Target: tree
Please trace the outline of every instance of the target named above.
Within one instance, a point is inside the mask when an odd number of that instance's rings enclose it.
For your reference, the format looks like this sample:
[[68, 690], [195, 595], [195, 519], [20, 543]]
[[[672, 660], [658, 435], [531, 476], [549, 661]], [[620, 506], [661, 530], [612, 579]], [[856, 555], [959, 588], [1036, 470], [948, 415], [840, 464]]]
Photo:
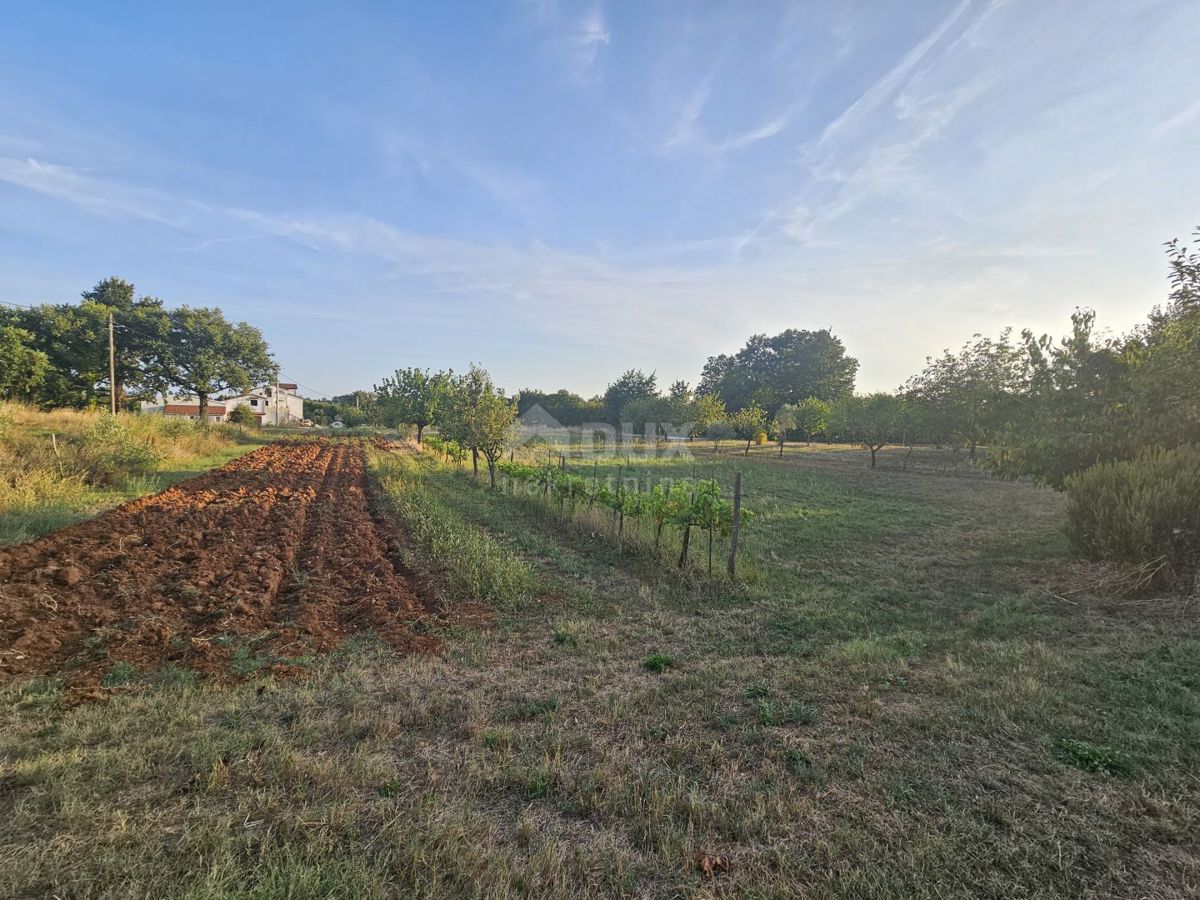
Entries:
[[795, 405], [795, 423], [793, 427], [801, 433], [810, 445], [813, 437], [824, 432], [828, 426], [831, 412], [830, 404], [811, 395]]
[[723, 417], [710, 421], [706, 426], [704, 430], [704, 436], [713, 441], [714, 451], [719, 451], [721, 441], [730, 439], [736, 434], [735, 429], [727, 417]]
[[929, 358], [923, 371], [909, 380], [904, 390], [907, 396], [921, 403], [928, 413], [927, 423], [941, 442], [969, 448], [971, 460], [975, 459], [977, 448], [995, 436], [1009, 419], [1013, 399], [1020, 386], [1020, 358], [1009, 339], [1010, 330], [1006, 329], [996, 341], [977, 334], [955, 354], [947, 350], [937, 359]]
[[549, 393], [526, 387], [516, 397], [519, 415], [523, 415], [537, 405], [564, 427], [581, 426], [587, 423], [604, 421], [606, 417], [603, 399], [596, 398], [587, 401], [578, 395], [564, 389]]
[[776, 413], [771, 424], [771, 430], [779, 446], [779, 456], [782, 458], [788, 433], [797, 427], [797, 407], [790, 404], [783, 404]]
[[354, 419], [356, 424], [364, 424], [377, 425], [382, 424], [382, 410], [377, 392], [373, 389], [369, 391], [360, 389], [344, 395], [339, 395], [332, 398], [332, 402], [338, 405], [343, 422], [349, 424], [348, 419]]
[[461, 377], [448, 379], [445, 395], [446, 401], [439, 422], [442, 432], [462, 446], [471, 448], [475, 478], [478, 474], [478, 455], [482, 453], [488, 465], [490, 486], [495, 487], [496, 464], [505, 448], [511, 441], [517, 417], [517, 404], [494, 385], [488, 372], [472, 363], [467, 372]]
[[826, 329], [815, 331], [789, 329], [775, 336], [753, 335], [736, 355], [709, 357], [696, 392], [716, 394], [731, 408], [735, 409], [754, 404], [774, 409], [785, 403], [798, 403], [810, 395], [831, 402], [852, 392], [858, 361], [847, 356], [842, 341]]
[[1029, 473], [1042, 483], [1061, 488], [1069, 475], [1105, 460], [1131, 457], [1138, 443], [1132, 424], [1133, 401], [1129, 394], [1127, 351], [1117, 340], [1098, 340], [1094, 337], [1095, 313], [1089, 310], [1077, 310], [1072, 317], [1072, 334], [1055, 343], [1047, 334], [1038, 338], [1028, 331], [1024, 331], [1021, 364], [1023, 386], [985, 465], [1005, 478]]
[[685, 421], [691, 421], [693, 426], [689, 434], [690, 438], [706, 434], [709, 426], [726, 418], [726, 406], [719, 398], [712, 394], [701, 394], [695, 396], [687, 415], [683, 417]]
[[635, 399], [628, 402], [622, 412], [623, 420], [632, 425], [635, 433], [642, 433], [648, 441], [660, 434], [667, 436], [666, 425], [674, 426], [684, 421], [680, 415], [680, 407], [668, 397], [654, 396]]
[[49, 371], [49, 361], [47, 355], [33, 347], [33, 335], [29, 332], [11, 325], [0, 325], [0, 399], [24, 401], [28, 402], [36, 399]]
[[750, 404], [729, 417], [729, 422], [738, 437], [747, 441], [744, 455], [748, 455], [751, 444], [760, 432], [764, 430], [766, 422], [766, 411], [755, 404]]
[[604, 396], [605, 407], [608, 413], [610, 425], [621, 427], [626, 406], [636, 400], [658, 397], [656, 377], [655, 373], [646, 374], [640, 370], [630, 369], [621, 375], [618, 379], [607, 386]]
[[383, 412], [383, 420], [387, 425], [410, 424], [417, 428], [417, 442], [422, 443], [425, 428], [436, 422], [447, 399], [447, 386], [453, 374], [441, 372], [430, 374], [429, 369], [412, 368], [396, 369], [393, 378], [384, 378], [381, 384], [374, 389]]
[[896, 395], [884, 392], [879, 392], [864, 396], [853, 396], [845, 398], [833, 407], [833, 426], [840, 435], [861, 445], [870, 452], [872, 469], [876, 467], [876, 453], [885, 446], [898, 441], [903, 428], [904, 401]]
[[113, 276], [98, 283], [91, 289], [82, 293], [80, 303], [45, 304], [15, 313], [13, 323], [29, 333], [32, 347], [46, 355], [49, 367], [40, 392], [41, 403], [47, 406], [86, 406], [99, 402], [109, 391], [108, 321], [111, 313], [114, 321], [115, 392], [118, 408], [127, 407], [131, 393], [145, 397], [163, 391], [167, 385], [164, 372], [157, 362], [161, 357], [168, 324], [167, 314], [161, 301], [151, 297], [135, 298], [134, 285]]
[[238, 404], [231, 409], [226, 417], [229, 423], [241, 426], [252, 426], [257, 425], [258, 421], [257, 417], [250, 407], [244, 404]]
[[220, 309], [182, 306], [169, 312], [170, 324], [157, 365], [170, 383], [197, 397], [201, 423], [207, 423], [209, 397], [221, 391], [232, 389], [243, 391], [273, 379], [278, 371], [276, 363], [260, 330], [244, 322], [230, 323]]
[[161, 359], [170, 322], [161, 300], [148, 296], [135, 299], [135, 286], [131, 283], [115, 276], [99, 282], [91, 289], [81, 294], [79, 332], [74, 336], [72, 353], [79, 359], [86, 359], [88, 370], [100, 376], [95, 380], [107, 386], [109, 380], [107, 334], [107, 320], [111, 314], [114, 324], [115, 397], [118, 409], [126, 406], [130, 390], [141, 396], [159, 393], [167, 387], [166, 373], [155, 362]]

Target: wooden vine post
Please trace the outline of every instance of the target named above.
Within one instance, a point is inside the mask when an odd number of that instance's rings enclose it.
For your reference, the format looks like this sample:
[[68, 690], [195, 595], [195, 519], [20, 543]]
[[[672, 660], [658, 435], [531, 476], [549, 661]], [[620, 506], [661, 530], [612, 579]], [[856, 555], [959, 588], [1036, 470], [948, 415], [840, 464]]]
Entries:
[[741, 492], [741, 473], [737, 472], [735, 476], [733, 491], [733, 498], [732, 517], [730, 537], [730, 549], [727, 568], [730, 578], [735, 577], [737, 546], [740, 532]]

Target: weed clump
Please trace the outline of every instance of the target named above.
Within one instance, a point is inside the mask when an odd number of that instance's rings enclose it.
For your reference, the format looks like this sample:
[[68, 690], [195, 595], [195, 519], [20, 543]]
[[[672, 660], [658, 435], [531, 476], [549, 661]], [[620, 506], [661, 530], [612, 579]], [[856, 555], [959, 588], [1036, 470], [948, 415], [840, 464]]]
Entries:
[[642, 667], [648, 671], [656, 673], [660, 673], [676, 665], [676, 660], [669, 654], [658, 652], [648, 656], [643, 660]]
[[1124, 777], [1132, 776], [1133, 768], [1132, 763], [1127, 754], [1113, 748], [1092, 743], [1081, 739], [1063, 738], [1058, 741], [1055, 747], [1055, 755], [1060, 761], [1085, 771]]

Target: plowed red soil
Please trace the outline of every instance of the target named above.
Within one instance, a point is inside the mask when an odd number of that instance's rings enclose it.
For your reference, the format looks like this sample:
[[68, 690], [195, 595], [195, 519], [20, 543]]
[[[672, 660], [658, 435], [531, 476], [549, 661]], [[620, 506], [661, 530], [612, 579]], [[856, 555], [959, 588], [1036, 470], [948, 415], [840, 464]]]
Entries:
[[225, 678], [261, 668], [290, 672], [295, 659], [335, 648], [351, 635], [369, 630], [403, 649], [424, 650], [437, 646], [436, 639], [413, 630], [429, 614], [398, 558], [399, 537], [386, 521], [372, 515], [362, 446], [314, 441], [271, 445], [161, 493], [125, 504], [104, 515], [22, 545], [0, 549], [0, 677], [61, 674], [73, 697], [95, 696], [102, 679], [120, 662], [149, 673], [171, 664]]

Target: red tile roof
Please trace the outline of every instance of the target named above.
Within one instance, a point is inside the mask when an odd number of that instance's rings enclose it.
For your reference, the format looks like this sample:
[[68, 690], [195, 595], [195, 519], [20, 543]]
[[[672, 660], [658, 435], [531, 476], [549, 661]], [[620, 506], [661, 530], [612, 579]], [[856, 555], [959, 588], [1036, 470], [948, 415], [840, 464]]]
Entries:
[[[199, 415], [199, 404], [166, 404], [164, 407], [164, 414], [169, 415]], [[224, 415], [226, 410], [224, 405], [209, 404], [207, 411], [207, 415]]]

